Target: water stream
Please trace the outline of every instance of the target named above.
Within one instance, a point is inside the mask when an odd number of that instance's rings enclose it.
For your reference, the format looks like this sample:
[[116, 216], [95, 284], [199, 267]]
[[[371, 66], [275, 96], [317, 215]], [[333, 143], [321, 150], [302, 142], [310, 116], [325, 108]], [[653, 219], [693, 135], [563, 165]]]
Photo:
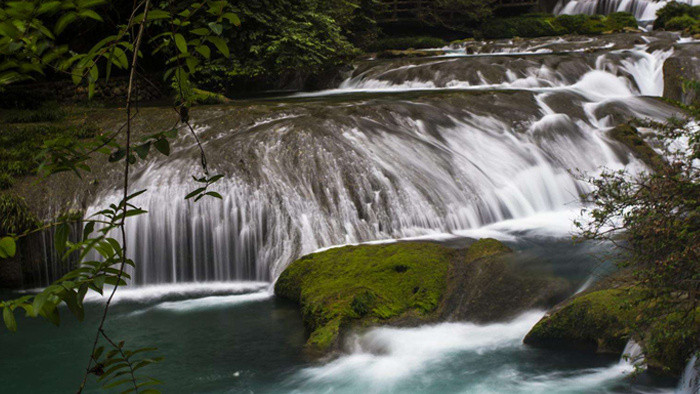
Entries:
[[[452, 243], [487, 236], [502, 239], [524, 256], [524, 264], [539, 266], [568, 279], [579, 291], [608, 269], [592, 256], [605, 246], [570, 244], [571, 221], [580, 208], [579, 194], [588, 189], [576, 174], [594, 174], [604, 168], [640, 171], [646, 168], [628, 149], [608, 136], [609, 129], [633, 116], [663, 120], [679, 111], [655, 97], [663, 94], [663, 64], [680, 41], [677, 35], [663, 33], [595, 38], [574, 37], [520, 42], [484, 42], [476, 54], [456, 45], [444, 55], [421, 59], [372, 60], [361, 63], [337, 89], [271, 99], [197, 108], [191, 118], [204, 144], [213, 172], [226, 175], [214, 188], [225, 197], [194, 203], [182, 199], [193, 187], [189, 175], [196, 171], [198, 150], [184, 131], [169, 159], [149, 162], [135, 169], [132, 190], [149, 189], [136, 202], [150, 213], [128, 220], [128, 249], [140, 268], [133, 274], [135, 289], [120, 291], [110, 326], [131, 342], [159, 345], [167, 358], [158, 377], [166, 381], [166, 392], [539, 392], [544, 393], [671, 392], [678, 382], [646, 376], [629, 377], [633, 367], [624, 359], [539, 350], [522, 346], [522, 338], [542, 315], [542, 311], [526, 311], [513, 321], [480, 326], [466, 322], [411, 328], [379, 328], [359, 333], [348, 341], [345, 355], [329, 362], [311, 363], [300, 356], [305, 334], [296, 308], [271, 296], [270, 285], [290, 261], [315, 250], [345, 244], [416, 238]], [[0, 333], [0, 380], [9, 392], [69, 392], [81, 371], [74, 361], [85, 354], [92, 321], [80, 326], [69, 319], [59, 330], [20, 318], [20, 334]], [[119, 194], [107, 187], [91, 205], [89, 212], [117, 199]], [[51, 364], [40, 377], [26, 377], [30, 365]], [[88, 309], [96, 309], [101, 301], [89, 298]]]

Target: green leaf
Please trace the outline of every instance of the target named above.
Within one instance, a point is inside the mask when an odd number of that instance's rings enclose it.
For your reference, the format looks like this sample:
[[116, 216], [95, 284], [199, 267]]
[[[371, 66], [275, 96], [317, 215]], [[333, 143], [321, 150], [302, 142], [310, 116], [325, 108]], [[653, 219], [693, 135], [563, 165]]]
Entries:
[[185, 39], [180, 33], [176, 34], [175, 33], [174, 40], [177, 47], [180, 51], [182, 54], [188, 53], [186, 40]]
[[84, 228], [83, 233], [83, 240], [86, 240], [90, 234], [94, 231], [95, 223], [96, 222], [89, 221], [91, 222], [87, 222]]
[[68, 12], [60, 17], [54, 27], [54, 31], [56, 34], [60, 34], [69, 24], [76, 20], [77, 16], [78, 15], [74, 12]]
[[78, 14], [82, 17], [90, 18], [99, 21], [103, 21], [102, 17], [94, 11], [89, 9], [87, 9], [79, 12]]
[[186, 200], [196, 196], [205, 191], [206, 191], [206, 187], [201, 187], [191, 192], [185, 196], [185, 198]]
[[3, 319], [7, 328], [11, 331], [15, 332], [17, 330], [17, 326], [13, 311], [8, 307], [3, 308]]
[[205, 28], [198, 28], [191, 30], [189, 33], [202, 36], [207, 35], [209, 34], [209, 30]]
[[210, 48], [205, 45], [200, 45], [195, 48], [195, 50], [207, 59], [211, 58], [210, 57], [211, 52]]
[[15, 240], [11, 237], [3, 237], [0, 241], [0, 258], [10, 258], [15, 256], [16, 252], [16, 245]]
[[54, 235], [54, 244], [55, 248], [61, 256], [65, 250], [67, 241], [68, 241], [68, 236], [70, 232], [70, 228], [67, 223], [62, 223], [57, 226]]
[[134, 148], [134, 152], [142, 159], [146, 159], [147, 156], [150, 149], [151, 144], [150, 140], [149, 142], [145, 143]]
[[168, 140], [164, 138], [163, 138], [156, 140], [153, 145], [159, 152], [166, 156], [169, 156], [170, 152], [170, 146]]
[[213, 44], [214, 44], [219, 51], [222, 55], [228, 58], [230, 54], [229, 49], [226, 42], [223, 38], [219, 37], [208, 37], [208, 40]]
[[211, 191], [204, 194], [207, 195], [220, 199], [222, 199], [222, 197], [219, 193]]
[[222, 17], [228, 19], [232, 24], [236, 26], [240, 26], [241, 23], [239, 18], [237, 14], [233, 13], [226, 13], [222, 15]]
[[213, 22], [211, 22], [207, 24], [210, 27], [211, 31], [215, 33], [217, 35], [221, 35], [221, 34], [223, 31], [223, 27], [221, 24]]

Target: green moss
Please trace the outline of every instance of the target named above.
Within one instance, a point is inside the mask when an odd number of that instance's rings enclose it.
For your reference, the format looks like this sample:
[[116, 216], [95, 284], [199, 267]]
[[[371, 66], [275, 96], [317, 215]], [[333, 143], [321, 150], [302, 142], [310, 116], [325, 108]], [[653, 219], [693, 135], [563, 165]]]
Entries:
[[338, 248], [306, 256], [294, 262], [282, 273], [275, 286], [275, 294], [300, 303], [305, 324], [311, 333], [306, 346], [313, 352], [325, 352], [335, 345], [344, 326], [378, 322], [409, 316], [419, 319], [428, 319], [437, 308], [445, 290], [447, 273], [453, 259], [458, 255], [456, 251], [436, 244], [408, 242], [385, 245], [366, 245]]
[[591, 293], [575, 298], [556, 312], [537, 323], [524, 339], [524, 343], [546, 347], [566, 347], [592, 351], [617, 353], [622, 351], [629, 336], [628, 323], [633, 315], [632, 309], [625, 307], [633, 296], [628, 290], [611, 289]]
[[205, 90], [194, 88], [193, 91], [194, 96], [193, 99], [194, 103], [199, 104], [207, 105], [220, 104], [225, 103], [231, 101], [223, 95], [218, 93], [210, 92]]
[[[537, 323], [523, 340], [527, 344], [541, 347], [558, 348], [573, 348], [582, 350], [620, 354], [629, 338], [634, 337], [643, 347], [647, 363], [652, 370], [666, 374], [676, 375], [680, 374], [689, 357], [699, 347], [700, 323], [698, 319], [700, 307], [694, 309], [673, 303], [666, 303], [658, 299], [651, 301], [639, 290], [634, 287], [623, 289], [611, 289], [592, 292], [573, 298]], [[654, 310], [656, 317], [651, 321], [640, 320], [642, 311]]]
[[636, 157], [652, 168], [655, 169], [659, 168], [665, 164], [661, 156], [650, 147], [639, 134], [636, 128], [628, 124], [624, 124], [616, 127], [609, 132], [610, 136], [630, 149], [635, 157]]
[[498, 254], [511, 252], [512, 250], [499, 241], [492, 238], [483, 238], [470, 245], [465, 256], [466, 261], [473, 261], [485, 257]]

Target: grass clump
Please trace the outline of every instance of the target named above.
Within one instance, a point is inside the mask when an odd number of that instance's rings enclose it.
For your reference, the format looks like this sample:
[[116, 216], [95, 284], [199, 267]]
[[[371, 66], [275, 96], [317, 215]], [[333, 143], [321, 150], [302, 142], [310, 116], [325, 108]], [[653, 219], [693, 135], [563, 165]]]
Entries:
[[34, 174], [39, 166], [37, 155], [40, 151], [43, 141], [61, 137], [77, 140], [92, 138], [101, 132], [98, 126], [81, 120], [79, 123], [63, 124], [0, 124], [0, 167], [4, 171], [0, 173], [0, 189], [6, 189], [12, 186], [15, 179], [24, 176]]
[[28, 206], [24, 199], [15, 195], [9, 194], [0, 194], [0, 236], [11, 234], [18, 234], [36, 228], [40, 223], [37, 217], [30, 211]]
[[314, 353], [326, 352], [337, 345], [342, 329], [348, 326], [366, 323], [370, 324], [409, 316], [426, 320], [437, 308], [445, 290], [448, 270], [457, 254], [454, 250], [436, 244], [411, 242], [386, 245], [367, 245], [343, 247], [309, 255], [294, 262], [282, 273], [275, 286], [275, 294], [292, 300], [300, 304], [305, 325], [310, 332], [307, 349]]
[[36, 108], [7, 109], [0, 112], [0, 120], [7, 123], [26, 123], [49, 122], [57, 121], [62, 119], [66, 116], [66, 112], [55, 102], [44, 102]]

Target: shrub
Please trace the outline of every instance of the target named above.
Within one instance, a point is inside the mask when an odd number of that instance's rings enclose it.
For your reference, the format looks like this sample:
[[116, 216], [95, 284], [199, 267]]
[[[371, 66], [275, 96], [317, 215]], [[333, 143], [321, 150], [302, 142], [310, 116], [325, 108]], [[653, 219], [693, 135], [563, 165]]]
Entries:
[[700, 18], [700, 6], [692, 6], [682, 3], [674, 2], [669, 3], [658, 11], [657, 12], [657, 18], [654, 22], [654, 29], [667, 29], [667, 23], [673, 19], [679, 17], [686, 15], [696, 19]]
[[372, 43], [365, 48], [366, 50], [374, 52], [386, 50], [400, 50], [415, 49], [436, 48], [446, 46], [446, 41], [440, 38], [425, 36], [412, 36], [410, 37], [393, 37], [380, 39]]
[[40, 223], [37, 217], [30, 211], [28, 206], [23, 198], [10, 194], [0, 194], [0, 236], [8, 234], [18, 234], [36, 228]]
[[671, 19], [666, 23], [664, 28], [668, 30], [683, 30], [690, 29], [699, 24], [700, 24], [700, 21], [697, 20], [689, 15], [684, 15], [682, 16], [678, 16]]
[[491, 19], [482, 26], [483, 37], [490, 38], [534, 37], [561, 35], [566, 34], [582, 34], [595, 35], [610, 31], [620, 30], [626, 27], [636, 28], [638, 26], [635, 17], [628, 13], [613, 13], [608, 16], [596, 15], [591, 16], [585, 15], [562, 15], [557, 17], [547, 14], [528, 14], [516, 17]]
[[624, 12], [617, 12], [608, 15], [605, 19], [605, 23], [608, 30], [620, 30], [626, 28], [638, 28], [638, 23], [636, 19], [632, 14]]

